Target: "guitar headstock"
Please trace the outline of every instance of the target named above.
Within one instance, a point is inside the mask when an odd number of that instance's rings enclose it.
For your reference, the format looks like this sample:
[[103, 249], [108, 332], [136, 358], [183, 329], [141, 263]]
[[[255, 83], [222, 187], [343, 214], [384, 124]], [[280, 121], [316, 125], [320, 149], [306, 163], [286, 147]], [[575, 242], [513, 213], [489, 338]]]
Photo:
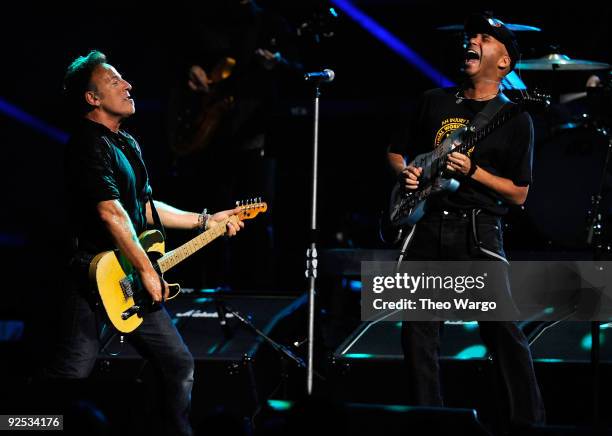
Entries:
[[239, 201], [236, 202], [236, 206], [241, 209], [237, 216], [240, 220], [245, 220], [255, 218], [259, 213], [263, 213], [267, 211], [267, 202], [262, 202], [260, 197], [258, 198], [254, 198], [249, 200]]
[[527, 109], [546, 109], [550, 106], [551, 102], [551, 95], [543, 90], [536, 88], [532, 90], [521, 91], [520, 104]]

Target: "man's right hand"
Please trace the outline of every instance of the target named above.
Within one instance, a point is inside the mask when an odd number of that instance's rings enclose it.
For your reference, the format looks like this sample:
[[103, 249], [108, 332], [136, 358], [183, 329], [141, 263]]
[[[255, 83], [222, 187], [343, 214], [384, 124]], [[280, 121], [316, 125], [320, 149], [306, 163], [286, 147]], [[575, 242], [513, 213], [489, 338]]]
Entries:
[[[144, 271], [140, 272], [140, 276], [144, 287], [151, 297], [153, 301], [158, 303], [162, 302], [162, 291], [164, 296], [164, 300], [168, 298], [169, 294], [169, 290], [168, 285], [165, 280], [161, 279], [157, 272], [152, 267]], [[162, 284], [163, 282], [164, 289], [162, 289]]]
[[417, 189], [419, 184], [419, 180], [418, 180], [422, 173], [422, 167], [417, 167], [411, 166], [409, 165], [402, 170], [398, 175], [398, 178], [404, 182], [405, 189], [413, 190]]

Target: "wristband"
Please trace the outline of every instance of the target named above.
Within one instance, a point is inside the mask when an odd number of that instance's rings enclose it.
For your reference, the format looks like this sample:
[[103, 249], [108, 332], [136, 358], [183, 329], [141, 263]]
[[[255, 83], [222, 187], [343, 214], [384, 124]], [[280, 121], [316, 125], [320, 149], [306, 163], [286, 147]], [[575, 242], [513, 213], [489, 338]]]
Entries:
[[207, 208], [204, 208], [203, 212], [198, 216], [198, 233], [202, 233], [208, 229], [208, 223], [210, 216], [211, 215], [207, 213]]
[[475, 163], [471, 161], [470, 169], [469, 170], [466, 174], [466, 177], [471, 178], [475, 172], [478, 167]]

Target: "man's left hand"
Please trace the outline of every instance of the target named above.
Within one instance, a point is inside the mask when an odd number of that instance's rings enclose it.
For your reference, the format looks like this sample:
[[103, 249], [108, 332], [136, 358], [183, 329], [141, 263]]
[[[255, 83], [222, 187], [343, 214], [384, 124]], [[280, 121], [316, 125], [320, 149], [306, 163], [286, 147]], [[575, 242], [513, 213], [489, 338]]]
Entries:
[[447, 165], [447, 170], [458, 173], [463, 175], [467, 175], [470, 170], [472, 164], [471, 159], [467, 156], [463, 154], [457, 152], [453, 152], [448, 156]]
[[[229, 217], [237, 214], [241, 211], [241, 207], [236, 207], [238, 208], [218, 212], [210, 216], [208, 223], [208, 227], [210, 228], [217, 225], [224, 220]], [[244, 226], [244, 222], [239, 220], [237, 223], [230, 221], [227, 224], [227, 235], [231, 237], [231, 236], [235, 236], [237, 232], [241, 230]]]

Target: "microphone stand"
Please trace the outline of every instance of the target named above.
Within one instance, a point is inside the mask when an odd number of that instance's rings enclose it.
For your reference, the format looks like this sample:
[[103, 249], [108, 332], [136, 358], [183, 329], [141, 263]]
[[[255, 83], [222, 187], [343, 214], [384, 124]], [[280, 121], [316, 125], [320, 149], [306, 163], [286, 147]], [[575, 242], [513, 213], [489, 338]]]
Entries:
[[319, 108], [320, 94], [320, 83], [316, 82], [314, 93], [314, 114], [313, 137], [312, 168], [311, 191], [311, 209], [310, 232], [310, 240], [309, 247], [306, 252], [306, 270], [305, 274], [309, 282], [308, 305], [308, 314], [307, 381], [307, 392], [308, 396], [312, 395], [314, 367], [313, 361], [314, 353], [314, 329], [315, 307], [316, 288], [315, 283], [317, 275], [317, 229], [317, 218], [316, 213], [317, 209], [318, 153]]
[[275, 341], [266, 334], [262, 330], [258, 329], [248, 317], [235, 310], [220, 299], [216, 298], [215, 303], [219, 314], [223, 314], [224, 321], [221, 326], [227, 325], [225, 319], [228, 313], [266, 342], [275, 350], [296, 363], [298, 367], [303, 368], [306, 366], [302, 359], [296, 355], [287, 347]]
[[328, 83], [334, 80], [335, 74], [331, 69], [326, 69], [322, 72], [310, 73], [305, 73], [304, 80], [314, 82], [314, 109], [313, 132], [312, 168], [311, 191], [311, 220], [310, 224], [309, 247], [306, 251], [306, 268], [305, 275], [309, 282], [308, 307], [308, 343], [307, 352], [308, 356], [307, 377], [307, 396], [312, 395], [313, 388], [314, 362], [314, 332], [315, 310], [317, 267], [318, 262], [317, 243], [318, 232], [317, 223], [318, 158], [319, 111], [320, 93], [320, 85], [323, 83]]
[[[608, 147], [603, 167], [601, 179], [598, 191], [592, 198], [593, 206], [590, 213], [590, 220], [588, 229], [587, 244], [593, 246], [593, 260], [598, 261], [605, 257], [602, 238], [604, 222], [601, 209], [601, 203], [612, 152], [612, 134], [607, 126], [596, 130], [608, 140]], [[593, 407], [592, 416], [593, 428], [597, 428], [600, 423], [600, 333], [601, 328], [599, 320], [591, 321], [591, 360], [592, 382], [592, 395]]]
[[328, 83], [334, 80], [335, 76], [334, 70], [326, 69], [321, 72], [307, 73], [303, 76], [306, 81], [312, 81], [314, 85], [314, 109], [313, 132], [312, 170], [311, 187], [311, 213], [309, 243], [309, 247], [306, 251], [306, 268], [305, 275], [309, 282], [308, 305], [308, 311], [307, 384], [307, 395], [311, 396], [313, 391], [314, 361], [314, 332], [315, 310], [317, 267], [318, 262], [317, 243], [318, 232], [317, 223], [318, 158], [319, 109], [320, 95], [320, 85], [323, 83]]

